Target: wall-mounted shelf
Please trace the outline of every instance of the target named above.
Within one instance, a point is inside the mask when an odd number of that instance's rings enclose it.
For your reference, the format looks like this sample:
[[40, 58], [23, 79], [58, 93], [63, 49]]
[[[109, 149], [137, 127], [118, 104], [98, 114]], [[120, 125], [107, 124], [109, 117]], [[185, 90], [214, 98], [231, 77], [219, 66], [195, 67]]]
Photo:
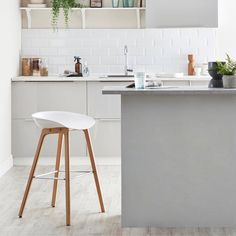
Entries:
[[[89, 11], [129, 11], [135, 11], [136, 13], [137, 29], [141, 28], [141, 17], [140, 12], [146, 10], [146, 8], [135, 8], [137, 7], [129, 8], [111, 8], [105, 7], [103, 8], [72, 8], [72, 11], [77, 11], [81, 12], [81, 15], [82, 29], [86, 29], [86, 13]], [[36, 8], [22, 7], [19, 9], [26, 12], [28, 26], [29, 30], [32, 26], [32, 11], [50, 11], [53, 9], [51, 8]]]

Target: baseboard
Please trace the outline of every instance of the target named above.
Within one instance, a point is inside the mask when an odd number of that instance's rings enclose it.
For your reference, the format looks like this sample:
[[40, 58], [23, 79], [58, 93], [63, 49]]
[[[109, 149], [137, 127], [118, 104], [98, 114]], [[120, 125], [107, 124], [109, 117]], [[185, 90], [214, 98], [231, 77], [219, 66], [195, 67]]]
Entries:
[[8, 170], [12, 168], [13, 164], [13, 159], [12, 155], [5, 160], [1, 162], [0, 163], [0, 177], [4, 175]]
[[[116, 165], [118, 166], [121, 165], [121, 158], [119, 157], [98, 157], [100, 158], [96, 158], [96, 164], [101, 166]], [[13, 160], [14, 166], [28, 166], [32, 165], [33, 158], [31, 157], [14, 157]], [[80, 166], [83, 165], [89, 165], [89, 158], [87, 157], [70, 157], [70, 165]], [[40, 157], [39, 163], [38, 164], [42, 166], [51, 165], [55, 165], [55, 157]], [[63, 162], [62, 160], [62, 164], [63, 166]]]

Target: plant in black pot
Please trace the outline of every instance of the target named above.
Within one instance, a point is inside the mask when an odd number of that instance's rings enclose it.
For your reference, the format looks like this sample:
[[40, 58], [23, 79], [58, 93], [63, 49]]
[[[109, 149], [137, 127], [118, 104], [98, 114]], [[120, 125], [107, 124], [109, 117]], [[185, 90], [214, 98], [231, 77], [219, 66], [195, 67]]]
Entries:
[[222, 76], [223, 76], [223, 87], [226, 88], [236, 88], [236, 63], [227, 53], [226, 63], [218, 62], [217, 61], [217, 66], [218, 74]]
[[223, 79], [222, 81], [223, 75], [219, 74], [218, 63], [225, 64], [225, 62], [208, 62], [208, 71], [210, 75], [212, 78], [209, 84], [209, 88], [223, 88]]

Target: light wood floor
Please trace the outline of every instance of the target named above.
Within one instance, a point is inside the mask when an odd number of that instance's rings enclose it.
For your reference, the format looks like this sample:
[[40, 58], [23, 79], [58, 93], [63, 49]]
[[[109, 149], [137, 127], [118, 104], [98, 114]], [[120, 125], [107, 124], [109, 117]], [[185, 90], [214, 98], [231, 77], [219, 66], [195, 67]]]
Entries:
[[[173, 236], [236, 236], [236, 229], [158, 229], [152, 228], [136, 229], [132, 228], [121, 229], [121, 201], [120, 197], [121, 193], [121, 179], [119, 166], [98, 167], [107, 213], [103, 214], [99, 214], [99, 206], [92, 176], [85, 176], [75, 179], [71, 182], [72, 216], [71, 215], [72, 226], [68, 227], [65, 226], [64, 184], [60, 182], [59, 187], [57, 206], [53, 210], [50, 206], [52, 186], [52, 181], [38, 180], [34, 180], [31, 193], [30, 193], [23, 218], [19, 219], [17, 216], [22, 196], [29, 170], [29, 167], [14, 167], [4, 176], [0, 180], [0, 236], [50, 236], [55, 235], [60, 236], [64, 235], [83, 236], [96, 236], [100, 235], [104, 236], [123, 235], [141, 236], [142, 235]], [[53, 169], [48, 167], [40, 167], [38, 171], [47, 171]]]

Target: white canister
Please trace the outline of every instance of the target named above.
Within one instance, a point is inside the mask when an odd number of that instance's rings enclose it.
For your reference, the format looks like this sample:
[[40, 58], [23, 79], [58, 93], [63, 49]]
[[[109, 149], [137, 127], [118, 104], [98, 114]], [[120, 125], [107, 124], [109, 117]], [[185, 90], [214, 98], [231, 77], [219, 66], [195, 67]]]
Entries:
[[196, 77], [197, 76], [201, 76], [202, 68], [200, 67], [195, 67], [194, 69]]
[[208, 63], [203, 63], [202, 66], [202, 75], [209, 76], [208, 67]]

